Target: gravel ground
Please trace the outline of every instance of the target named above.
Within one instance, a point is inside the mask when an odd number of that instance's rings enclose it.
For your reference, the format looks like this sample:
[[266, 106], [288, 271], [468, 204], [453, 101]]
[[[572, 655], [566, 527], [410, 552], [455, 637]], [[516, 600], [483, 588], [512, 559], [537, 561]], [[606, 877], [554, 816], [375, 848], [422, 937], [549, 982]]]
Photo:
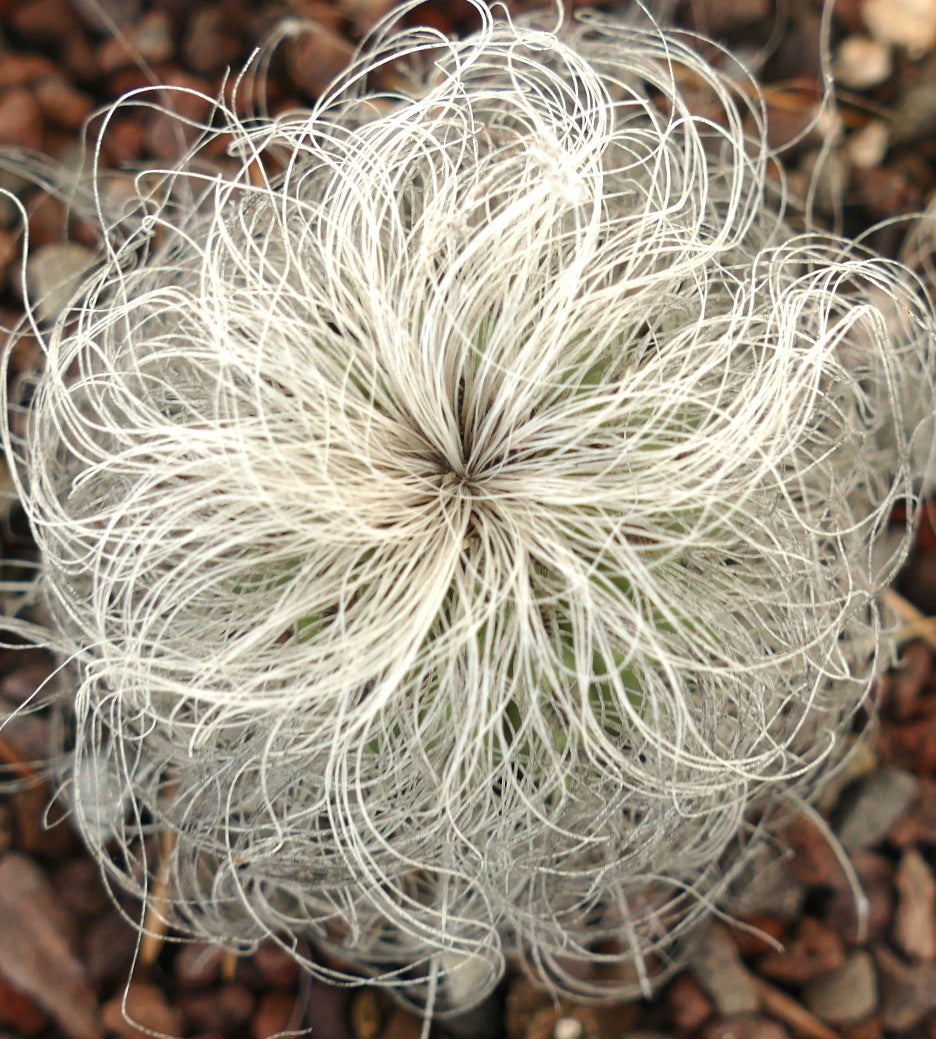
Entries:
[[[862, 718], [849, 768], [820, 807], [850, 857], [868, 901], [867, 926], [862, 929], [852, 887], [820, 824], [806, 816], [793, 817], [766, 867], [745, 891], [738, 924], [715, 923], [702, 938], [691, 966], [661, 992], [658, 1000], [596, 1009], [553, 1003], [521, 978], [509, 978], [489, 1005], [433, 1034], [469, 1039], [606, 1039], [677, 1036], [686, 1039], [881, 1039], [884, 1034], [936, 1039], [936, 595], [936, 510], [931, 508], [893, 602], [907, 633], [900, 666], [878, 683], [876, 719]], [[124, 991], [137, 935], [102, 889], [96, 870], [67, 826], [45, 828], [48, 789], [36, 787], [0, 799], [0, 1036], [137, 1039], [144, 1029], [181, 1037], [264, 1039], [284, 1030], [310, 1028], [317, 1039], [416, 1039], [421, 1024], [375, 989], [338, 990], [311, 983], [272, 944], [237, 962], [209, 946], [166, 944]], [[773, 144], [782, 146], [793, 190], [806, 190], [824, 133], [834, 133], [834, 150], [818, 183], [817, 207], [829, 224], [858, 234], [877, 221], [920, 211], [931, 201], [936, 181], [936, 0], [840, 0], [832, 21], [832, 42], [840, 105], [836, 119], [809, 131], [818, 104], [820, 4], [790, 0], [779, 13], [768, 0], [696, 0], [675, 10], [674, 18], [720, 39], [763, 70]], [[386, 0], [295, 0], [291, 3], [183, 0], [0, 0], [0, 147], [36, 149], [76, 166], [82, 129], [98, 106], [155, 79], [216, 95], [226, 67], [238, 65], [275, 21], [288, 14], [316, 18], [324, 31], [285, 51], [268, 89], [273, 111], [309, 102], [344, 64], [361, 35], [389, 6]], [[48, 284], [87, 261], [94, 233], [52, 198], [9, 172], [0, 184], [14, 192], [28, 212], [33, 286]], [[166, 116], [138, 111], [117, 115], [103, 157], [114, 167], [172, 159], [179, 145]], [[18, 313], [22, 232], [15, 207], [0, 198], [0, 319], [11, 323]], [[52, 664], [39, 651], [0, 651], [0, 703], [20, 703], [48, 675]], [[47, 741], [47, 721], [34, 715], [0, 733], [0, 763], [26, 779]], [[471, 8], [462, 0], [428, 3], [413, 17], [453, 33], [471, 28]], [[2, 516], [6, 556], [28, 549], [28, 534], [14, 504]], [[872, 235], [877, 249], [898, 253], [907, 227], [899, 221]], [[12, 367], [25, 370], [36, 360], [36, 343], [20, 340]], [[920, 235], [909, 258], [925, 267], [932, 243]]]

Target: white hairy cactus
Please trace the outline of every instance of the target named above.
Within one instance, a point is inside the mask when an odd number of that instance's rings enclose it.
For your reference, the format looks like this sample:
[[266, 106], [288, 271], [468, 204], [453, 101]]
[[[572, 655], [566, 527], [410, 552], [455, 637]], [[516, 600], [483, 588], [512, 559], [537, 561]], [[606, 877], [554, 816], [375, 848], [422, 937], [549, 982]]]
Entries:
[[[756, 88], [724, 54], [717, 72], [682, 35], [581, 14], [556, 28], [554, 15], [511, 22], [480, 8], [481, 31], [454, 43], [428, 30], [386, 31], [313, 111], [244, 121], [220, 104], [199, 144], [175, 169], [139, 179], [139, 206], [104, 222], [104, 261], [43, 339], [46, 355], [21, 440], [6, 438], [42, 556], [40, 580], [56, 648], [71, 662], [75, 820], [112, 881], [146, 895], [153, 834], [169, 831], [166, 889], [154, 906], [183, 932], [242, 947], [271, 934], [317, 976], [346, 981], [339, 960], [380, 978], [410, 1001], [461, 1011], [493, 990], [511, 957], [557, 991], [581, 998], [628, 995], [673, 964], [691, 927], [712, 908], [752, 832], [784, 791], [808, 789], [870, 685], [881, 626], [875, 598], [903, 557], [875, 550], [895, 500], [913, 500], [933, 415], [934, 314], [909, 271], [834, 236], [790, 230]], [[369, 94], [366, 77], [404, 54], [413, 72], [406, 89]], [[214, 175], [198, 157], [220, 134], [229, 137], [230, 175]], [[700, 116], [681, 93], [686, 80], [706, 103]]]

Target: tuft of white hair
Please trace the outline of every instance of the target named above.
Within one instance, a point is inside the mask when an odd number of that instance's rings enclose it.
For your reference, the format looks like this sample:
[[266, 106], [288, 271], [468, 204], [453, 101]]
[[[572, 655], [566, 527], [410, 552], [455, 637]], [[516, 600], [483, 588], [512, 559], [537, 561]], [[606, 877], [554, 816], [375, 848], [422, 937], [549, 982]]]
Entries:
[[[355, 967], [413, 1001], [459, 1012], [487, 996], [513, 957], [553, 990], [579, 999], [631, 995], [668, 970], [784, 792], [809, 790], [869, 688], [882, 628], [876, 598], [903, 558], [908, 538], [883, 562], [876, 548], [895, 501], [915, 502], [922, 455], [932, 442], [934, 314], [911, 272], [839, 237], [791, 230], [756, 87], [738, 68], [715, 70], [681, 34], [580, 13], [574, 21], [496, 18], [480, 4], [481, 31], [455, 43], [427, 30], [386, 30], [313, 111], [247, 119], [219, 102], [198, 142], [178, 167], [139, 177], [136, 207], [102, 219], [106, 256], [63, 315], [42, 334], [46, 357], [20, 439], [6, 429], [6, 445], [42, 555], [40, 581], [56, 648], [72, 663], [74, 818], [111, 881], [146, 896], [156, 833], [172, 833], [157, 909], [182, 932], [237, 946], [273, 936], [316, 976], [350, 983]], [[412, 68], [408, 86], [376, 91], [365, 84], [403, 54]], [[229, 175], [212, 174], [199, 158], [228, 142]]]

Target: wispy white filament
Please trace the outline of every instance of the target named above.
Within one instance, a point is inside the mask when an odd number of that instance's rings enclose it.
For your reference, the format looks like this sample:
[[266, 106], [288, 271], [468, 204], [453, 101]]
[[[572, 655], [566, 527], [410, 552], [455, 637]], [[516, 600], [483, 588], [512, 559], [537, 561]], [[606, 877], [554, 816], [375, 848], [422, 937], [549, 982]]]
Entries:
[[[169, 895], [158, 907], [182, 930], [232, 944], [273, 935], [320, 977], [344, 976], [306, 953], [308, 939], [420, 1001], [438, 977], [440, 1009], [463, 1009], [491, 991], [512, 955], [556, 989], [580, 997], [629, 994], [669, 966], [779, 790], [810, 783], [869, 686], [879, 626], [875, 597], [903, 556], [881, 561], [874, 549], [895, 500], [914, 497], [919, 454], [932, 434], [934, 318], [909, 271], [835, 237], [790, 231], [765, 138], [760, 95], [739, 70], [717, 72], [678, 34], [584, 16], [558, 30], [494, 19], [482, 8], [483, 30], [454, 44], [424, 30], [385, 34], [313, 112], [243, 121], [219, 105], [201, 144], [229, 139], [230, 178], [206, 174], [197, 147], [176, 169], [140, 178], [137, 216], [103, 221], [108, 250], [99, 272], [45, 337], [46, 366], [36, 384], [23, 445], [8, 439], [43, 559], [41, 580], [61, 649], [75, 659], [75, 817], [110, 877], [137, 891], [153, 866], [147, 834], [173, 831]], [[364, 79], [403, 53], [416, 71], [407, 91], [368, 94]], [[114, 790], [110, 845], [93, 789]]]

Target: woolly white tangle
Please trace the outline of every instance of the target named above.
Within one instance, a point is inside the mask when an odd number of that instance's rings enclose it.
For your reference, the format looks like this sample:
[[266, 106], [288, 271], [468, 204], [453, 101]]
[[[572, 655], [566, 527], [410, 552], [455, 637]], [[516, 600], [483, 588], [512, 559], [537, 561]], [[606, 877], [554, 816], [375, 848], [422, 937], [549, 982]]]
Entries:
[[[22, 441], [6, 436], [42, 555], [41, 585], [59, 650], [73, 663], [74, 817], [110, 879], [146, 896], [156, 832], [172, 832], [167, 894], [155, 905], [181, 931], [240, 947], [272, 934], [316, 976], [350, 981], [340, 962], [377, 976], [410, 1000], [461, 1011], [490, 993], [512, 957], [556, 990], [582, 998], [632, 994], [672, 964], [693, 924], [708, 913], [780, 792], [808, 788], [867, 691], [880, 632], [876, 599], [907, 547], [883, 562], [875, 550], [895, 500], [913, 499], [933, 417], [934, 315], [908, 270], [836, 237], [790, 230], [757, 89], [738, 68], [716, 72], [681, 35], [582, 15], [551, 32], [546, 20], [499, 21], [483, 8], [480, 33], [453, 43], [428, 30], [386, 31], [313, 111], [243, 120], [219, 103], [198, 144], [177, 168], [138, 178], [138, 201], [119, 220], [100, 213], [108, 251], [100, 268], [43, 340], [46, 353]], [[405, 91], [369, 92], [364, 81], [403, 54], [416, 72]], [[221, 134], [230, 139], [231, 177], [208, 173], [198, 154]]]

